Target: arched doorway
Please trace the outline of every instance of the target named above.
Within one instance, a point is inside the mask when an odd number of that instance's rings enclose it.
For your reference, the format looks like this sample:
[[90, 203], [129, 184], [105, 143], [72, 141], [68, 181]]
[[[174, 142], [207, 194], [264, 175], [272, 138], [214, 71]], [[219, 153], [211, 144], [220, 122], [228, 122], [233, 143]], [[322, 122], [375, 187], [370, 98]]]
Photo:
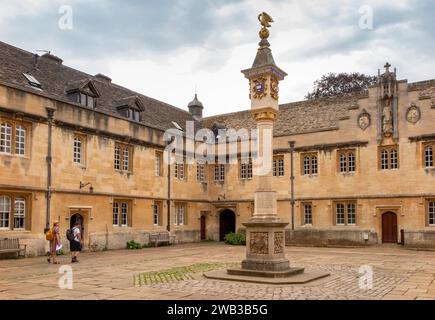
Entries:
[[391, 212], [385, 212], [382, 216], [382, 242], [385, 243], [397, 243], [398, 237], [397, 219], [397, 215], [395, 213]]
[[225, 235], [229, 233], [234, 232], [235, 234], [236, 226], [236, 219], [235, 214], [232, 210], [226, 209], [220, 213], [220, 241], [224, 241]]
[[84, 231], [85, 229], [83, 216], [81, 214], [77, 213], [76, 213], [72, 215], [70, 219], [70, 228], [73, 228], [76, 222], [78, 222], [80, 226], [80, 229], [82, 238], [84, 238]]

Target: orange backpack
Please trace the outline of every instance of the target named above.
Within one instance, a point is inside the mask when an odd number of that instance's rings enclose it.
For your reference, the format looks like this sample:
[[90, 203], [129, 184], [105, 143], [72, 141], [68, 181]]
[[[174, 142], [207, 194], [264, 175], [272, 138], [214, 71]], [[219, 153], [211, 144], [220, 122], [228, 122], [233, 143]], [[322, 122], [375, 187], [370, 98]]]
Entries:
[[52, 229], [49, 229], [46, 233], [46, 240], [50, 241], [54, 240], [54, 233]]

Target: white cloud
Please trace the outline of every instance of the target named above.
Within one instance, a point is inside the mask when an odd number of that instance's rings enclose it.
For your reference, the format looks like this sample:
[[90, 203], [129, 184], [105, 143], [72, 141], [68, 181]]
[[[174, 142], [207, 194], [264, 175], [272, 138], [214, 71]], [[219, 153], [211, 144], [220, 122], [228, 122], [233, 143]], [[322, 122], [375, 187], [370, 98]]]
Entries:
[[[123, 17], [117, 12], [98, 12], [99, 29], [93, 25], [92, 15], [81, 16], [82, 8], [74, 13], [79, 15], [75, 21], [80, 24], [67, 40], [59, 38], [47, 17], [37, 15], [43, 12], [51, 12], [56, 19], [57, 7], [66, 1], [27, 0], [18, 2], [2, 2], [0, 16], [0, 40], [32, 50], [36, 47], [50, 49], [61, 56], [66, 64], [92, 74], [105, 73], [117, 83], [155, 98], [185, 109], [192, 97], [197, 84], [199, 97], [205, 106], [205, 116], [236, 111], [249, 108], [248, 85], [240, 71], [251, 66], [256, 53], [259, 27], [257, 16], [260, 11], [268, 11], [274, 18], [270, 41], [275, 62], [290, 75], [281, 84], [281, 103], [302, 99], [316, 79], [329, 72], [361, 72], [374, 75], [388, 61], [398, 68], [399, 77], [415, 81], [434, 78], [435, 63], [432, 52], [435, 48], [433, 13], [435, 9], [431, 1], [401, 0], [397, 1], [379, 0], [352, 1], [344, 0], [271, 1], [261, 0], [257, 1], [247, 0], [242, 1], [218, 0], [204, 2], [180, 1], [166, 6], [161, 2], [155, 1], [156, 17], [147, 15], [143, 20], [152, 19], [149, 23], [136, 25], [128, 15]], [[359, 6], [367, 4], [374, 7], [374, 31], [359, 30]], [[81, 0], [72, 2], [75, 9], [80, 3], [99, 8], [103, 0], [85, 2]], [[88, 33], [92, 43], [81, 43], [81, 36]], [[128, 14], [137, 10], [140, 5], [132, 2]], [[122, 23], [110, 24], [107, 19], [111, 15]], [[146, 3], [147, 9], [154, 8], [154, 4]], [[34, 24], [36, 28], [28, 28], [29, 23]], [[124, 26], [122, 32], [114, 28]]]

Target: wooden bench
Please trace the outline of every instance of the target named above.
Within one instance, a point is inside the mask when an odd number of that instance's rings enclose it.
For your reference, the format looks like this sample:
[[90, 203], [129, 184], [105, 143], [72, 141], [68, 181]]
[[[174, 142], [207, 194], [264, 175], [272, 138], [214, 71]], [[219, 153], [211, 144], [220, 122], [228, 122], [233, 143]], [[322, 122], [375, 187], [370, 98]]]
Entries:
[[160, 232], [158, 233], [150, 233], [149, 238], [149, 240], [150, 244], [154, 244], [155, 247], [157, 247], [159, 243], [165, 243], [170, 244], [170, 234], [167, 232]]
[[23, 245], [19, 243], [19, 239], [17, 238], [2, 238], [4, 239], [0, 239], [0, 254], [9, 253], [16, 253], [18, 258], [21, 255], [25, 256], [26, 252], [27, 245]]

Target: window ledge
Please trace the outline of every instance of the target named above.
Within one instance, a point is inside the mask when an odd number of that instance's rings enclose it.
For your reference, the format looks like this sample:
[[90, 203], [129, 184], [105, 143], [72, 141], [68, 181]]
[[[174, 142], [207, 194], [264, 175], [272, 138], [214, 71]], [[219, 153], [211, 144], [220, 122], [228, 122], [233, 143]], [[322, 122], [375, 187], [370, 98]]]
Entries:
[[2, 156], [8, 158], [16, 158], [21, 159], [30, 160], [30, 157], [29, 157], [25, 155], [19, 155], [12, 153], [10, 153], [0, 152], [0, 156]]

